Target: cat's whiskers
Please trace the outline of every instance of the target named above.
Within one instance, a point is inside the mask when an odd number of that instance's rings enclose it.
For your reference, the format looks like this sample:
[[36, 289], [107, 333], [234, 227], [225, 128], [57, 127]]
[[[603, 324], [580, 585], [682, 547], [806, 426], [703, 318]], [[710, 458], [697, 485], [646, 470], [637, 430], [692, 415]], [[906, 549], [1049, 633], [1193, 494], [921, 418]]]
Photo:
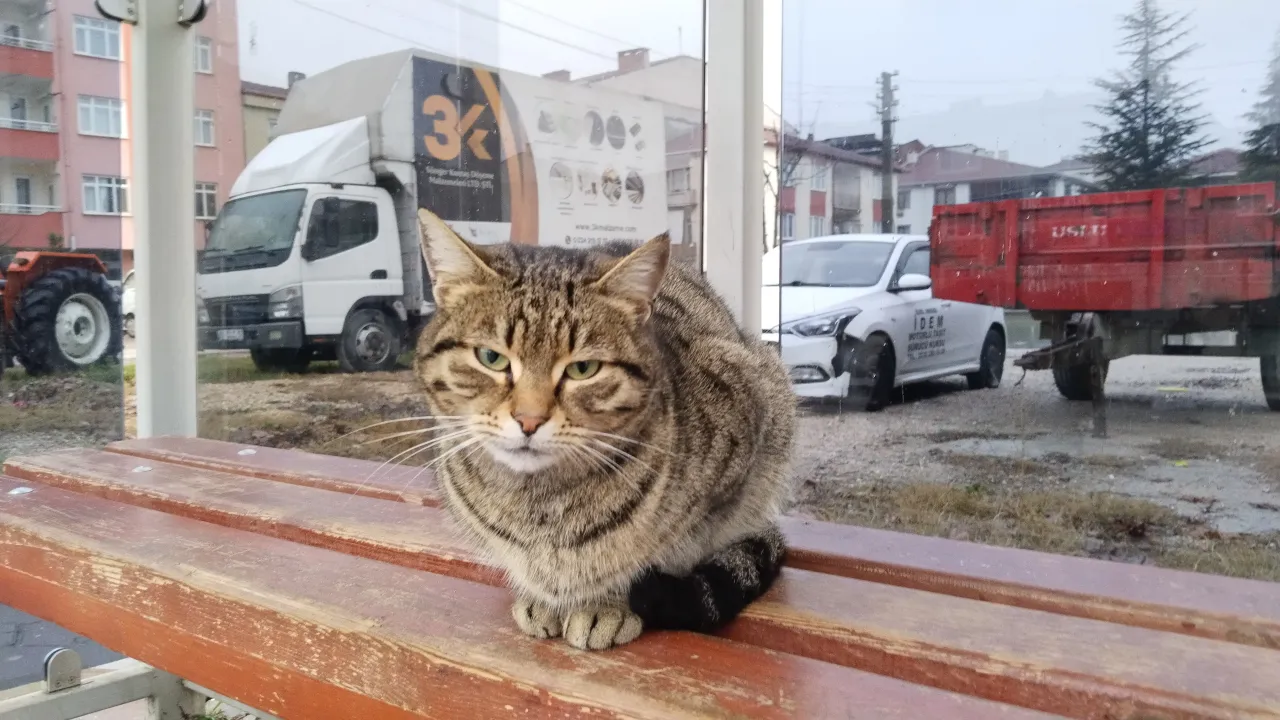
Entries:
[[655, 474], [660, 474], [653, 467], [641, 460], [633, 454], [606, 442], [594, 438], [590, 440], [599, 445], [625, 457], [628, 461], [636, 463], [642, 467]]
[[436, 416], [432, 415], [425, 416], [415, 416], [388, 420], [370, 424], [356, 429], [335, 438], [325, 443], [322, 447], [328, 447], [351, 436], [376, 428], [392, 424], [410, 422], [427, 422], [435, 420], [464, 420], [467, 416], [443, 415]]
[[358, 444], [357, 447], [361, 447], [372, 444], [378, 443], [382, 443], [401, 438], [425, 434], [430, 432], [454, 430], [468, 426], [470, 422], [465, 420], [446, 424], [436, 424], [429, 427], [414, 430], [399, 432], [381, 436]]
[[572, 432], [597, 438], [601, 437], [639, 446], [669, 455], [674, 455], [671, 451], [667, 450], [656, 445], [631, 438], [601, 431], [575, 427]]

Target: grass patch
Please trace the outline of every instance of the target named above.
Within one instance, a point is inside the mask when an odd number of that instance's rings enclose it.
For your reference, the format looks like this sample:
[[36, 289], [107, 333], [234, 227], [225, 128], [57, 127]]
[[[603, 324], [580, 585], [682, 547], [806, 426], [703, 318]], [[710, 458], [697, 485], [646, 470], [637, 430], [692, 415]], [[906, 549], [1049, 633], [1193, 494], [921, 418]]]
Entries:
[[981, 454], [953, 453], [939, 453], [938, 459], [956, 468], [963, 479], [969, 482], [984, 484], [993, 481], [1049, 478], [1058, 475], [1057, 470], [1047, 463], [1037, 459], [1021, 457], [1011, 457]]
[[800, 490], [799, 507], [827, 521], [1062, 554], [1148, 563], [1166, 567], [1280, 582], [1280, 534], [1228, 536], [1209, 530], [1158, 504], [1107, 493], [1077, 493], [1050, 490], [1008, 491], [981, 484], [955, 485], [928, 483], [897, 485], [882, 483], [853, 487], [808, 483]]

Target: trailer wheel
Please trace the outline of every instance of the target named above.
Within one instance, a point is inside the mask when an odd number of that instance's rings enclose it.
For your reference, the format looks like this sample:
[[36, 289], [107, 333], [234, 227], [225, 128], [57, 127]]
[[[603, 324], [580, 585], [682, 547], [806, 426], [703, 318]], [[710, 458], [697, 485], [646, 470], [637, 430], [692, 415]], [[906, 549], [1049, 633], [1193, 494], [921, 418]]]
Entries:
[[1268, 407], [1273, 411], [1280, 412], [1280, 358], [1274, 356], [1265, 356], [1261, 358], [1261, 367], [1262, 383]]
[[856, 408], [876, 412], [891, 403], [896, 371], [896, 357], [892, 345], [885, 335], [873, 335], [853, 351], [853, 366], [850, 371], [848, 398]]
[[[1070, 401], [1089, 401], [1093, 399], [1091, 389], [1091, 365], [1087, 362], [1078, 362], [1071, 364], [1056, 362], [1056, 357], [1052, 370], [1055, 384], [1061, 395]], [[1071, 340], [1082, 334], [1086, 337], [1091, 337], [1097, 332], [1096, 319], [1084, 314], [1077, 323], [1073, 323], [1061, 339], [1063, 341]], [[1102, 382], [1105, 383], [1109, 368], [1109, 359], [1100, 359], [1099, 364]]]
[[356, 311], [349, 316], [339, 342], [337, 355], [342, 370], [346, 372], [368, 372], [389, 371], [394, 369], [401, 351], [401, 332], [396, 322], [386, 313], [378, 309], [369, 308]]

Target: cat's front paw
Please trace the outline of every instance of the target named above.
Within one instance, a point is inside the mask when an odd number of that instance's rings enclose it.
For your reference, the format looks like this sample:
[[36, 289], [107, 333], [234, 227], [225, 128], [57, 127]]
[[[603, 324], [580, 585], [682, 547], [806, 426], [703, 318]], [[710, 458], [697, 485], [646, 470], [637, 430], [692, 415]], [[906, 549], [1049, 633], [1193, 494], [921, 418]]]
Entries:
[[512, 610], [513, 617], [521, 630], [527, 634], [537, 638], [546, 639], [557, 637], [562, 633], [562, 623], [560, 615], [545, 605], [536, 601], [524, 599], [517, 599], [513, 605]]
[[564, 638], [575, 647], [581, 649], [601, 650], [630, 642], [639, 636], [643, 628], [643, 623], [640, 617], [626, 608], [609, 606], [579, 610], [569, 613], [564, 622]]

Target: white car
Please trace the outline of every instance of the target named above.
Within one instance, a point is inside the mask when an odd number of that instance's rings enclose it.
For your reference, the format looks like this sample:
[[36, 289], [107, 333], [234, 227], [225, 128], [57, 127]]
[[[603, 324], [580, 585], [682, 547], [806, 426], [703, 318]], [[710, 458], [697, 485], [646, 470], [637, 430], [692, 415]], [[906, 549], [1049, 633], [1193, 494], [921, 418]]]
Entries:
[[136, 285], [134, 271], [130, 270], [124, 277], [121, 288], [121, 314], [124, 332], [130, 338], [135, 337], [136, 331]]
[[785, 244], [766, 253], [763, 263], [762, 315], [765, 341], [778, 345], [798, 396], [817, 398], [850, 398], [858, 407], [874, 410], [888, 404], [896, 387], [952, 375], [966, 375], [970, 389], [998, 387], [1003, 376], [1006, 336], [1003, 308], [935, 299], [931, 291], [929, 242], [926, 236], [853, 234], [822, 237]]

